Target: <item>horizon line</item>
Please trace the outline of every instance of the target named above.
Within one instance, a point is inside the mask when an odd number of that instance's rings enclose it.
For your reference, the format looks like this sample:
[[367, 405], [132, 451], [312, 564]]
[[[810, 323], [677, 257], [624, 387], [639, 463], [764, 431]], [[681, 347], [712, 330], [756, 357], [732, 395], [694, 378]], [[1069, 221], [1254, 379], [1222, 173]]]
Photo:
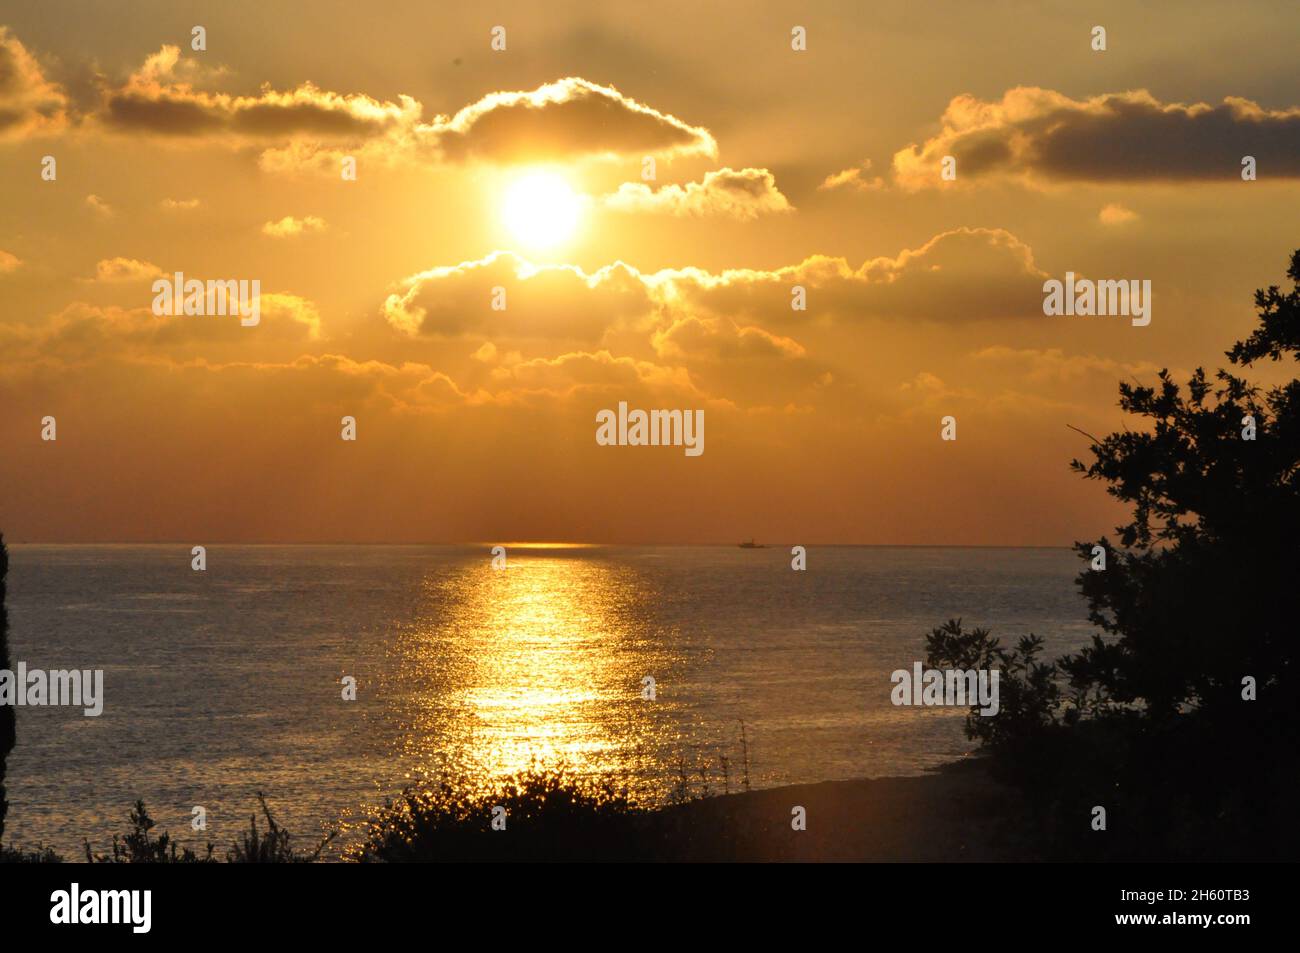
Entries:
[[[495, 545], [538, 548], [657, 547], [688, 548], [741, 548], [738, 542], [635, 542], [613, 541], [533, 540], [421, 541], [417, 542], [332, 540], [318, 541], [239, 541], [225, 540], [198, 542], [191, 540], [75, 541], [5, 540], [7, 546], [67, 546], [71, 547], [108, 546], [260, 546], [264, 547], [311, 546], [361, 546], [374, 547], [491, 546]], [[860, 548], [1014, 549], [1073, 549], [1074, 544], [1006, 544], [910, 543], [822, 542], [772, 542], [759, 544], [758, 548], [774, 549], [786, 546]]]

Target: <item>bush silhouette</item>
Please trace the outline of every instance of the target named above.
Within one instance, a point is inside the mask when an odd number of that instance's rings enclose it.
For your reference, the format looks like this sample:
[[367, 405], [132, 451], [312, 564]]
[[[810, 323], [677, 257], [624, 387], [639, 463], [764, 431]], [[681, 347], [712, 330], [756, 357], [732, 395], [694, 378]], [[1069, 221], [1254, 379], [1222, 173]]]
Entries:
[[[563, 861], [637, 859], [644, 855], [649, 814], [610, 782], [572, 776], [564, 770], [546, 770], [535, 766], [502, 780], [491, 791], [471, 790], [444, 783], [408, 793], [384, 807], [370, 823], [363, 845], [353, 851], [352, 859], [368, 862], [435, 861]], [[493, 829], [493, 817], [504, 818], [505, 829]]]
[[189, 863], [212, 862], [214, 845], [207, 843], [205, 855], [201, 856], [188, 847], [182, 847], [165, 832], [155, 837], [151, 833], [156, 824], [149, 815], [143, 801], [137, 799], [130, 813], [131, 831], [120, 840], [115, 834], [110, 854], [94, 854], [88, 841], [84, 844], [87, 863]]
[[[137, 800], [129, 815], [131, 829], [124, 837], [114, 836], [111, 851], [106, 854], [95, 854], [89, 843], [85, 843], [86, 861], [92, 863], [216, 863], [214, 843], [206, 843], [201, 853], [180, 844], [165, 832], [155, 836], [152, 832], [156, 825], [142, 800]], [[263, 792], [257, 792], [256, 796], [267, 825], [267, 832], [264, 836], [258, 828], [256, 814], [251, 817], [249, 830], [227, 851], [226, 860], [231, 863], [306, 863], [318, 860], [324, 848], [335, 835], [331, 832], [312, 852], [300, 853], [291, 847], [292, 836], [273, 818]]]
[[259, 791], [256, 796], [267, 826], [267, 833], [263, 836], [258, 829], [256, 814], [251, 816], [249, 832], [233, 845], [227, 855], [227, 860], [232, 863], [309, 863], [317, 861], [325, 848], [336, 835], [337, 831], [331, 832], [309, 853], [298, 853], [292, 846], [292, 835], [276, 821], [269, 808], [265, 795]]

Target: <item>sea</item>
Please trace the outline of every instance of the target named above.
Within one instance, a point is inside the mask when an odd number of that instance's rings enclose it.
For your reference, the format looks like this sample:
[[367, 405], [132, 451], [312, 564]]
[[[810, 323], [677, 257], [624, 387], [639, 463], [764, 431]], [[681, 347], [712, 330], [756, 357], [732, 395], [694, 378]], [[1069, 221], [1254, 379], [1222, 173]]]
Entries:
[[260, 812], [257, 793], [304, 850], [338, 830], [327, 856], [355, 840], [376, 808], [407, 789], [443, 782], [473, 790], [525, 770], [555, 770], [613, 780], [646, 802], [837, 779], [918, 775], [976, 750], [963, 731], [965, 708], [894, 706], [890, 674], [925, 659], [925, 635], [952, 617], [989, 630], [1007, 645], [1032, 632], [1044, 638], [1046, 658], [1079, 649], [1094, 633], [1074, 580], [1084, 564], [1070, 549], [806, 546], [806, 570], [794, 570], [791, 546], [622, 546], [506, 543], [495, 555], [487, 543], [467, 546], [211, 545], [199, 572], [188, 545], [10, 545], [10, 660], [33, 669], [103, 670], [103, 714], [93, 718], [73, 707], [22, 707], [17, 712], [17, 744], [8, 762], [7, 846], [50, 846], [71, 860], [107, 851], [139, 798], [158, 827], [185, 845], [216, 844], [219, 857]]

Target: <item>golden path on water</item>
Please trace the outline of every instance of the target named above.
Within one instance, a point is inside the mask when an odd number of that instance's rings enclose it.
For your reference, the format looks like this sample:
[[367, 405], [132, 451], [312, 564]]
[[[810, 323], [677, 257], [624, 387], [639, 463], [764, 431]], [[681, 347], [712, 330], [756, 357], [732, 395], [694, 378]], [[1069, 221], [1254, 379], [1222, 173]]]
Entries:
[[662, 681], [676, 661], [646, 629], [647, 608], [658, 595], [635, 568], [598, 559], [568, 558], [555, 552], [533, 555], [511, 548], [507, 568], [494, 572], [484, 563], [426, 580], [431, 603], [446, 610], [421, 618], [404, 641], [403, 679], [409, 683], [416, 711], [402, 744], [413, 774], [481, 785], [536, 765], [625, 780], [666, 773], [677, 729], [670, 716], [671, 704], [642, 699], [642, 679], [648, 675]]

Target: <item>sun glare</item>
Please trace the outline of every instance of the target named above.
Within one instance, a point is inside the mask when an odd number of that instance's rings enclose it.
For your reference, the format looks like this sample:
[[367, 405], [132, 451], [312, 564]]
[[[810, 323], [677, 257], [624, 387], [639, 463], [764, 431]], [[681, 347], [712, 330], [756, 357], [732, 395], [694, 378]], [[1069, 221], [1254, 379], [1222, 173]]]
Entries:
[[534, 172], [521, 177], [511, 184], [505, 193], [502, 209], [504, 223], [514, 238], [523, 245], [534, 248], [549, 248], [563, 243], [571, 238], [577, 226], [581, 208], [581, 200], [563, 177], [551, 172]]

